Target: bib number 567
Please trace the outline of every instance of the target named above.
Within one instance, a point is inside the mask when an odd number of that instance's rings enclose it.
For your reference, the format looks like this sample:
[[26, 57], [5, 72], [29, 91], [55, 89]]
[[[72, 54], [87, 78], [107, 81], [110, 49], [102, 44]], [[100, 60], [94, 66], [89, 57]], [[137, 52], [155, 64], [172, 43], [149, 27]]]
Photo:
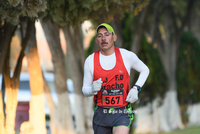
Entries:
[[106, 104], [119, 104], [120, 97], [105, 97]]

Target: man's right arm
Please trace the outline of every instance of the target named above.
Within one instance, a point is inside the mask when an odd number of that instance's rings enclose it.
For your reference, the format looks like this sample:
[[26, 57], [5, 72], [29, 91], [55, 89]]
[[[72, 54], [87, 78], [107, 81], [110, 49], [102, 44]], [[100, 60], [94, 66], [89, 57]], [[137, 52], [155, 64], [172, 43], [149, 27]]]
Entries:
[[102, 83], [103, 83], [101, 78], [100, 78], [97, 80], [93, 81], [93, 77], [94, 61], [93, 63], [94, 54], [90, 55], [86, 60], [84, 66], [84, 75], [83, 84], [82, 91], [84, 95], [88, 97], [91, 96], [96, 95], [98, 91], [100, 91]]
[[94, 95], [96, 94], [94, 92], [93, 94], [92, 87], [93, 79], [93, 75], [91, 67], [91, 65], [93, 61], [93, 59], [91, 54], [85, 61], [84, 66], [84, 73], [83, 84], [82, 91], [84, 95], [88, 97]]

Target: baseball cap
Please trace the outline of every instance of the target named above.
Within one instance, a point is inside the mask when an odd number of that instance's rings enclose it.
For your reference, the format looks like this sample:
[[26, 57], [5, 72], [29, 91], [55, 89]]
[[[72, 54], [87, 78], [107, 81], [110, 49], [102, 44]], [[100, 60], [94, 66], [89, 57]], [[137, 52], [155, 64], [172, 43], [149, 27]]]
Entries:
[[96, 32], [98, 32], [98, 29], [101, 27], [105, 27], [108, 31], [113, 33], [114, 36], [115, 34], [114, 30], [109, 24], [103, 23], [101, 24], [97, 27]]

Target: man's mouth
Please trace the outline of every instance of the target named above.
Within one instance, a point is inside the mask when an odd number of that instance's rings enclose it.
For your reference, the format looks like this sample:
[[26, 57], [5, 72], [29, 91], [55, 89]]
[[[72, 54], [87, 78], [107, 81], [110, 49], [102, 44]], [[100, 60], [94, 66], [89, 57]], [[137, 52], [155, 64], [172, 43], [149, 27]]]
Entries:
[[101, 45], [104, 46], [108, 44], [107, 42], [102, 42]]

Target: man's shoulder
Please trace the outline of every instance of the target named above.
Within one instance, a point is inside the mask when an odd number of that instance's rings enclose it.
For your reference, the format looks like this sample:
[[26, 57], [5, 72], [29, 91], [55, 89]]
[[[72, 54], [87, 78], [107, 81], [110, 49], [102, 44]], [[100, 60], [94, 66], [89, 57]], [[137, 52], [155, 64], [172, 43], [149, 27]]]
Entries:
[[127, 54], [125, 55], [133, 53], [135, 53], [131, 51], [124, 48], [119, 48], [119, 49], [122, 55], [123, 54]]
[[123, 59], [127, 59], [132, 60], [138, 57], [137, 56], [134, 52], [133, 52], [129, 50], [122, 48], [120, 48], [121, 56], [122, 54]]
[[94, 56], [94, 52], [87, 57], [88, 58], [90, 58]]
[[89, 61], [93, 59], [94, 55], [94, 53], [90, 54], [86, 59], [86, 61]]

